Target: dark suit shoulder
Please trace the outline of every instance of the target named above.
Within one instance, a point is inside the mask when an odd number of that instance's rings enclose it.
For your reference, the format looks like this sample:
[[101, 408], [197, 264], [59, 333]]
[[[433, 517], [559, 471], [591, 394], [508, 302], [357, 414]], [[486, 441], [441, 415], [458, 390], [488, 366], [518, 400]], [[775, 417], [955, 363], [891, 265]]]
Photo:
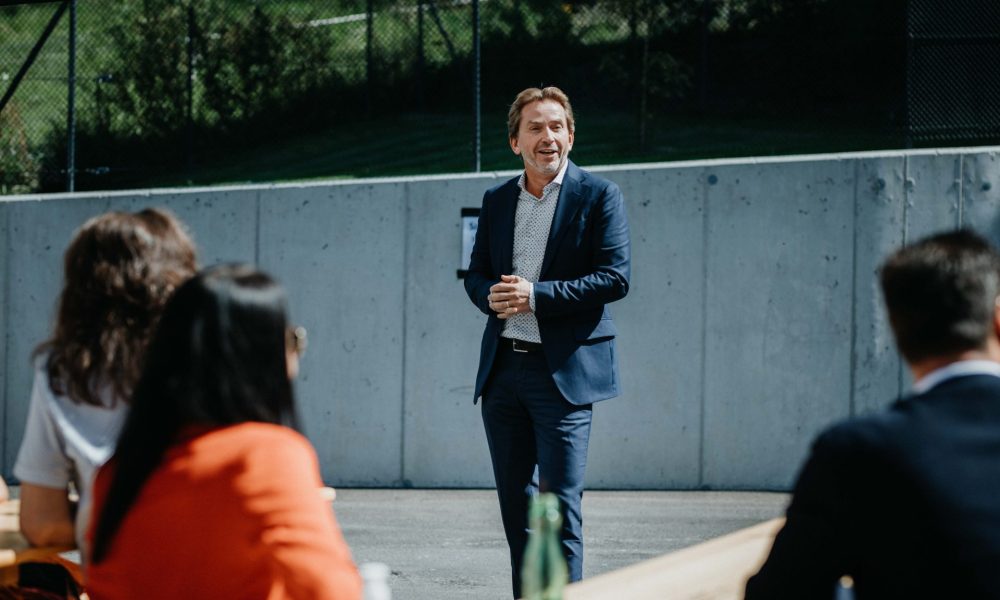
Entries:
[[863, 462], [884, 454], [886, 450], [895, 444], [895, 440], [901, 436], [907, 436], [907, 407], [904, 401], [896, 401], [889, 409], [878, 413], [839, 421], [826, 429], [817, 437], [813, 445], [813, 454], [826, 457], [835, 457], [840, 461], [856, 459]]
[[992, 598], [1000, 588], [1000, 575], [994, 567], [1000, 555], [1000, 513], [996, 502], [1000, 487], [1000, 378], [986, 375], [969, 375], [947, 380], [925, 393], [900, 400], [881, 412], [835, 423], [818, 436], [797, 482], [784, 530], [778, 535], [766, 566], [749, 583], [747, 597], [831, 597], [826, 591], [843, 572], [853, 575], [857, 598], [933, 597]]
[[[599, 175], [572, 165], [570, 167], [575, 167], [575, 171], [572, 172], [579, 182], [581, 186], [600, 193], [609, 192], [616, 193], [620, 192], [618, 185], [612, 181]], [[567, 175], [570, 175], [571, 171], [567, 171]]]
[[927, 392], [898, 400], [883, 413], [869, 418], [885, 427], [914, 429], [919, 428], [938, 428], [950, 419], [959, 420], [1000, 419], [1000, 378], [989, 375], [969, 375], [957, 377], [944, 381]]
[[929, 439], [952, 436], [956, 429], [975, 424], [1000, 424], [1000, 378], [987, 375], [970, 375], [947, 380], [925, 393], [896, 400], [884, 411], [839, 422], [828, 428], [817, 439], [813, 447], [828, 452], [846, 453], [850, 449], [862, 455], [872, 456], [894, 449], [901, 452], [919, 452]]
[[841, 421], [829, 427], [818, 435], [812, 444], [812, 456], [814, 460], [825, 462], [832, 461], [839, 464], [856, 459], [860, 460], [878, 454], [876, 449], [885, 443], [883, 424], [880, 419], [864, 418]]
[[500, 193], [510, 193], [516, 191], [518, 187], [517, 183], [521, 175], [517, 175], [517, 176], [498, 184], [488, 189], [485, 193], [486, 197], [490, 197]]
[[925, 393], [915, 396], [910, 400], [917, 400], [921, 402], [934, 401], [938, 399], [957, 398], [974, 399], [1000, 399], [1000, 377], [982, 374], [961, 376], [946, 380]]

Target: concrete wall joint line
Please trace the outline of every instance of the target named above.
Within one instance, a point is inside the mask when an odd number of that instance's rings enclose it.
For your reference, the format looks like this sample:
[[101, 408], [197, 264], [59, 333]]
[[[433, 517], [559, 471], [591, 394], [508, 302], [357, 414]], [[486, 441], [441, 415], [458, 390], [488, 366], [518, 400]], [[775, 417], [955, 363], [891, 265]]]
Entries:
[[255, 195], [255, 229], [254, 252], [254, 266], [259, 268], [260, 262], [261, 217], [262, 202], [261, 195], [262, 191], [258, 189]]
[[964, 206], [965, 202], [964, 185], [964, 155], [960, 154], [957, 158], [958, 164], [958, 174], [957, 178], [958, 194], [958, 227], [964, 226]]
[[857, 355], [858, 350], [857, 343], [857, 315], [858, 293], [858, 242], [859, 214], [860, 210], [858, 189], [860, 184], [860, 177], [861, 161], [855, 159], [853, 173], [854, 182], [853, 191], [853, 214], [851, 284], [850, 342], [849, 391], [848, 416], [854, 418], [856, 411]]
[[[910, 192], [909, 187], [904, 183], [908, 181], [909, 175], [909, 155], [903, 155], [903, 180], [904, 184], [902, 187], [902, 245], [905, 247], [909, 242], [909, 214]], [[904, 361], [899, 361], [897, 368], [897, 396], [902, 396], [905, 388], [905, 366]]]
[[709, 222], [709, 185], [706, 179], [707, 170], [703, 170], [700, 180], [702, 188], [702, 237], [701, 260], [702, 279], [701, 284], [701, 298], [703, 307], [701, 325], [700, 388], [699, 417], [698, 464], [698, 474], [697, 487], [702, 488], [705, 484], [705, 456], [707, 384], [707, 342], [708, 310], [710, 305], [708, 301], [708, 272], [709, 238], [710, 229]]
[[408, 288], [410, 284], [410, 274], [412, 270], [409, 261], [411, 237], [410, 217], [411, 213], [410, 202], [412, 184], [408, 182], [403, 185], [403, 257], [402, 305], [401, 326], [401, 349], [400, 406], [399, 466], [399, 484], [407, 486], [406, 459], [407, 411], [407, 392], [406, 388], [407, 376], [407, 330], [409, 305], [408, 300]]
[[902, 201], [903, 208], [902, 229], [902, 243], [904, 247], [908, 244], [909, 222], [909, 210], [910, 194], [905, 183], [908, 179], [909, 173], [909, 157], [903, 156], [903, 172]]
[[11, 280], [10, 273], [10, 243], [11, 235], [8, 205], [3, 207], [5, 212], [3, 220], [3, 246], [2, 250], [4, 266], [4, 279], [0, 297], [3, 301], [2, 310], [3, 338], [0, 342], [4, 344], [4, 377], [0, 378], [1, 383], [0, 396], [3, 402], [1, 427], [4, 435], [4, 442], [0, 446], [0, 465], [7, 465], [7, 444], [11, 436], [7, 434], [9, 428], [8, 417], [10, 378], [6, 376], [11, 371], [10, 332]]

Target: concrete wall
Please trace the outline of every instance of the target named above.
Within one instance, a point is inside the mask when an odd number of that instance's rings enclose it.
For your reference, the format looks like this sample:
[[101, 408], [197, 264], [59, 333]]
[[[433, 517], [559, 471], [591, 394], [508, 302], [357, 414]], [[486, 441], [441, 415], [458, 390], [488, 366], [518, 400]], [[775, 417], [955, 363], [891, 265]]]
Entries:
[[[596, 406], [588, 471], [589, 486], [597, 488], [785, 488], [790, 485], [815, 433], [836, 419], [880, 409], [909, 384], [892, 344], [874, 273], [883, 256], [902, 243], [939, 229], [969, 225], [1000, 241], [1000, 147], [620, 166], [592, 169], [617, 182], [624, 191], [632, 229], [633, 275], [631, 295], [612, 307], [618, 325], [624, 396]], [[48, 334], [61, 279], [61, 256], [74, 229], [86, 218], [110, 209], [134, 210], [149, 205], [167, 206], [188, 223], [201, 249], [202, 263], [252, 261], [276, 275], [291, 292], [293, 320], [309, 328], [311, 342], [297, 387], [305, 429], [319, 451], [325, 480], [337, 486], [491, 487], [492, 478], [480, 415], [471, 397], [484, 318], [469, 302], [456, 275], [461, 253], [460, 208], [479, 206], [483, 191], [514, 173], [489, 174], [230, 188], [0, 198], [0, 278], [3, 282], [0, 321], [2, 383], [3, 473], [9, 477], [21, 438], [31, 379], [28, 354]]]

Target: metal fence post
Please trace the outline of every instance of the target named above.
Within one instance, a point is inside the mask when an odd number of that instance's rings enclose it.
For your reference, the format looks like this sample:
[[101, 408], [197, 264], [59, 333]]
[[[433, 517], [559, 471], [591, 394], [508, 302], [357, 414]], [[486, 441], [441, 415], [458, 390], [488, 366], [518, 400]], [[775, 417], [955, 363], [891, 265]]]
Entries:
[[645, 28], [642, 39], [639, 82], [640, 86], [638, 124], [638, 145], [641, 150], [646, 150], [647, 142], [647, 108], [649, 84], [649, 48], [653, 16], [653, 5], [648, 1], [641, 6], [645, 13]]
[[473, 91], [474, 115], [474, 171], [478, 173], [481, 169], [481, 106], [480, 87], [481, 65], [481, 53], [479, 0], [472, 0], [473, 18], [473, 42], [474, 58]]
[[67, 135], [67, 191], [72, 193], [75, 189], [75, 124], [76, 119], [75, 108], [75, 92], [76, 34], [76, 0], [71, 0], [70, 5], [68, 73], [68, 86]]
[[188, 2], [187, 13], [187, 74], [186, 91], [187, 95], [186, 120], [186, 162], [187, 178], [189, 182], [193, 182], [193, 92], [194, 70], [194, 49], [195, 21], [194, 4], [193, 0]]
[[904, 147], [908, 149], [913, 147], [914, 140], [912, 114], [913, 106], [912, 91], [912, 81], [914, 70], [914, 60], [913, 56], [914, 46], [913, 31], [915, 17], [913, 13], [914, 9], [912, 0], [907, 0], [905, 11], [905, 62], [906, 74], [904, 78], [902, 110], [903, 114]]
[[421, 111], [425, 108], [424, 101], [425, 52], [424, 47], [424, 0], [417, 0], [417, 62], [416, 85], [417, 105]]
[[373, 0], [367, 0], [366, 13], [366, 97], [367, 111], [370, 117], [372, 113], [373, 93], [373, 50], [372, 46], [373, 40]]
[[709, 63], [708, 59], [709, 47], [709, 27], [712, 7], [710, 5], [711, 0], [703, 0], [699, 12], [700, 46], [700, 56], [699, 65], [700, 69], [698, 85], [698, 102], [699, 110], [704, 113], [707, 109], [708, 95], [708, 83]]
[[5, 108], [20, 85], [27, 72], [34, 63], [45, 44], [51, 35], [68, 6], [69, 0], [64, 0], [59, 6], [48, 22], [45, 28], [9, 85], [0, 101], [0, 113]]

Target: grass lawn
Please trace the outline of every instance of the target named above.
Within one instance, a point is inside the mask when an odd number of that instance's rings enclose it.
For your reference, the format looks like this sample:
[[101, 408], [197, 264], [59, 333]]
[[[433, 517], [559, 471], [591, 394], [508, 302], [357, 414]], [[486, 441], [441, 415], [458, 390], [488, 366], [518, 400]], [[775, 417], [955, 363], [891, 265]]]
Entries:
[[[272, 137], [258, 143], [236, 145], [226, 151], [196, 151], [189, 170], [185, 157], [157, 157], [141, 164], [110, 164], [110, 158], [78, 151], [77, 166], [82, 172], [77, 189], [135, 188], [467, 172], [474, 170], [472, 115], [409, 113], [368, 120], [360, 110], [338, 116], [338, 125]], [[636, 117], [625, 112], [595, 112], [577, 109], [578, 132], [572, 156], [579, 165], [598, 165], [710, 158], [885, 149], [903, 146], [900, 134], [860, 123], [794, 119], [788, 116], [750, 119], [716, 117], [662, 116], [648, 121], [646, 144], [639, 145]], [[53, 127], [65, 122], [66, 92], [65, 88], [67, 20], [65, 16], [12, 101], [30, 142], [38, 144]], [[98, 105], [106, 103], [107, 83], [97, 83], [108, 68], [113, 3], [81, 2], [76, 102], [81, 123], [93, 116]], [[9, 82], [57, 6], [53, 3], [0, 7], [0, 83]], [[515, 169], [520, 166], [507, 145], [503, 107], [484, 109], [481, 168], [485, 171]], [[339, 68], [346, 78], [361, 72], [365, 23], [356, 20], [340, 23], [315, 24], [335, 38]], [[259, 5], [294, 16], [295, 22], [311, 23], [314, 17], [341, 17], [361, 11], [365, 2], [317, 3], [313, 0], [269, 0]], [[410, 48], [414, 11], [406, 7], [382, 11], [376, 22], [382, 32], [394, 33], [375, 45], [394, 39], [398, 47], [377, 48], [390, 56]], [[442, 63], [450, 60], [438, 28], [426, 21], [427, 63]], [[462, 31], [467, 9], [439, 10], [446, 31]], [[252, 0], [233, 1], [226, 6], [238, 16], [256, 4]], [[466, 51], [467, 36], [457, 35], [453, 41], [460, 55]], [[597, 18], [584, 11], [580, 19]], [[89, 174], [109, 170], [109, 176]]]
[[[411, 114], [368, 121], [353, 122], [297, 136], [277, 139], [224, 154], [199, 157], [191, 174], [184, 169], [151, 168], [119, 183], [132, 187], [148, 187], [291, 181], [330, 178], [344, 178], [470, 172], [474, 165], [472, 118], [434, 114]], [[652, 122], [646, 149], [638, 147], [635, 117], [625, 114], [578, 116], [578, 129], [572, 156], [581, 165], [597, 165], [728, 157], [851, 151], [895, 148], [901, 146], [899, 135], [824, 122], [803, 122], [708, 118], [665, 117]], [[520, 165], [507, 146], [505, 126], [501, 116], [485, 119], [482, 136], [482, 171], [517, 169]], [[81, 164], [99, 165], [100, 157], [81, 157]], [[105, 187], [95, 178], [95, 187]]]

